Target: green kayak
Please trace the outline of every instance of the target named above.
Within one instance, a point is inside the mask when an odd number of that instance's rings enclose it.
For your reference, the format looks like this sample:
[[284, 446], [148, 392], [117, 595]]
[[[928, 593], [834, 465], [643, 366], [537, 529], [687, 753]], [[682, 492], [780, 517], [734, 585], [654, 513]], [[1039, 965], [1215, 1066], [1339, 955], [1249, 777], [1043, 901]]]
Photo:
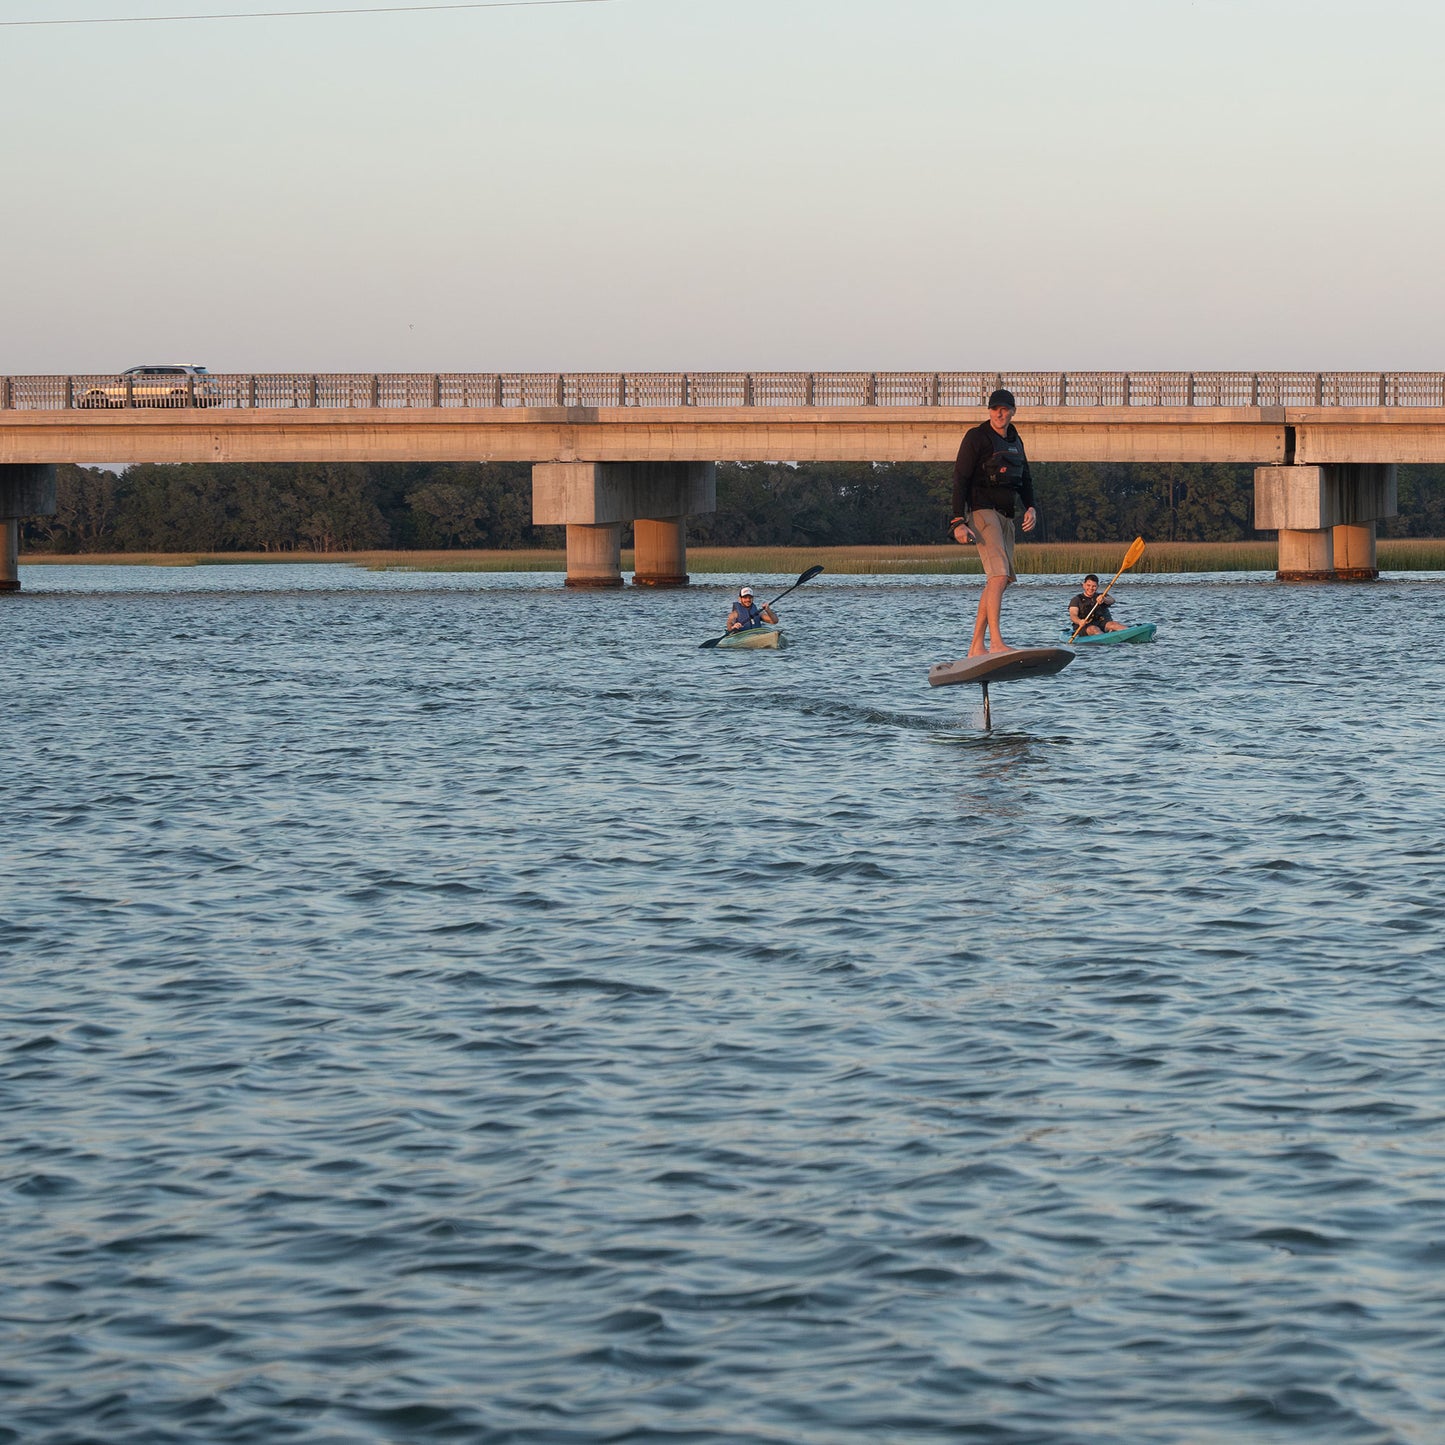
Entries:
[[1140, 623], [1118, 631], [1072, 637], [1072, 628], [1063, 632], [1061, 638], [1073, 646], [1116, 645], [1127, 643], [1141, 643], [1153, 641], [1157, 628], [1157, 623]]
[[728, 633], [715, 644], [718, 649], [779, 649], [782, 644], [782, 631], [780, 627], [763, 624]]

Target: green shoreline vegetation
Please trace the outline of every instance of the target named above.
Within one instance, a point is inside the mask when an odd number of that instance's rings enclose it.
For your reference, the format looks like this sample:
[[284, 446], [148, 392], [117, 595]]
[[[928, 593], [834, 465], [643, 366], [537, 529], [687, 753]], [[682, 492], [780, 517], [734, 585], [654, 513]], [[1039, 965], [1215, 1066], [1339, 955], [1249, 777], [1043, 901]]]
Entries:
[[[117, 565], [183, 567], [227, 565], [320, 563], [352, 565], [373, 571], [529, 573], [565, 571], [565, 552], [552, 549], [465, 550], [400, 550], [249, 552], [24, 553], [22, 565]], [[689, 547], [688, 566], [690, 575], [791, 575], [820, 562], [831, 575], [979, 575], [980, 569], [971, 548], [936, 546], [770, 547]], [[1151, 542], [1132, 572], [1159, 574], [1275, 571], [1277, 551], [1275, 542], [1260, 540], [1219, 543]], [[1128, 542], [1020, 544], [1016, 553], [1020, 575], [1081, 575], [1088, 572], [1111, 573], [1121, 564]], [[1378, 542], [1378, 565], [1382, 571], [1445, 571], [1445, 538], [1385, 538]], [[623, 552], [622, 571], [632, 571], [632, 554]]]

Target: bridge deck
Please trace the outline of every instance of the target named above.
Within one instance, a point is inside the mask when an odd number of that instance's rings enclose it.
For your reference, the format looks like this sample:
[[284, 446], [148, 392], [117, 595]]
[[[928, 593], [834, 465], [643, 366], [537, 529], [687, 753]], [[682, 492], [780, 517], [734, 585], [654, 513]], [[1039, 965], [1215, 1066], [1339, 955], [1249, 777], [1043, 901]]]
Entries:
[[[962, 433], [983, 414], [972, 407], [691, 407], [118, 408], [112, 409], [0, 410], [0, 463], [20, 462], [499, 461], [953, 461]], [[1072, 405], [1021, 409], [1019, 421], [1031, 458], [1041, 461], [1300, 463], [1445, 461], [1445, 407], [1089, 407]]]

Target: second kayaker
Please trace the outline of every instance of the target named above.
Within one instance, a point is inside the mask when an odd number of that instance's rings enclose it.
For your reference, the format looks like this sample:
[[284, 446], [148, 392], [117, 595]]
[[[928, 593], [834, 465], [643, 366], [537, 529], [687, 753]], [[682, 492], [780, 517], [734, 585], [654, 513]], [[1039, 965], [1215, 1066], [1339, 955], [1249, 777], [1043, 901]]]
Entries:
[[733, 604], [726, 625], [726, 630], [731, 632], [764, 624], [777, 625], [778, 619], [769, 604], [755, 605], [753, 588], [746, 586], [742, 586]]
[[1072, 628], [1077, 631], [1082, 627], [1081, 635], [1090, 636], [1126, 630], [1125, 624], [1112, 620], [1109, 601], [1100, 602], [1098, 592], [1099, 580], [1096, 574], [1088, 574], [1083, 580], [1081, 591], [1072, 598], [1069, 604], [1069, 615]]

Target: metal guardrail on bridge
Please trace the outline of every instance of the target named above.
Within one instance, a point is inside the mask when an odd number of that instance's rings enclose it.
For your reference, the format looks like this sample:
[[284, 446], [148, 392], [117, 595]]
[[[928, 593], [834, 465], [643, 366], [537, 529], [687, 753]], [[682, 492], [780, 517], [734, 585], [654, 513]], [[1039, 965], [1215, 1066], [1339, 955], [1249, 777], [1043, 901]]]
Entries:
[[833, 372], [550, 373], [222, 374], [176, 378], [173, 388], [159, 393], [153, 382], [143, 392], [126, 375], [0, 376], [0, 409], [40, 411], [130, 408], [341, 409], [624, 407], [982, 407], [993, 388], [1008, 387], [1023, 407], [1260, 407], [1445, 407], [1445, 372], [934, 372]]

